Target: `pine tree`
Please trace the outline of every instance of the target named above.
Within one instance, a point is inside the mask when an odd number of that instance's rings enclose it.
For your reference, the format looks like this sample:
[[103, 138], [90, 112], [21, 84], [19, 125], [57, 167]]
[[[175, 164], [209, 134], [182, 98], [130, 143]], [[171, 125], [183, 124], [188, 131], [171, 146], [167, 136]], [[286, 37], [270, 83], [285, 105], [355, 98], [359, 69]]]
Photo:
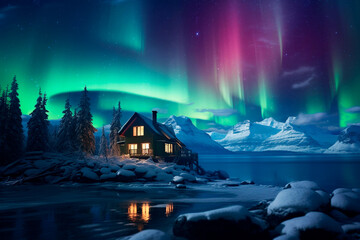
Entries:
[[44, 102], [43, 100], [41, 90], [39, 90], [39, 97], [37, 98], [37, 102], [33, 111], [30, 115], [31, 116], [27, 124], [28, 130], [27, 147], [27, 151], [43, 151], [47, 150], [48, 142], [47, 143], [48, 135], [48, 124], [49, 124], [46, 118], [47, 114], [46, 108], [44, 111], [44, 108], [46, 104], [46, 99]]
[[44, 132], [42, 133], [44, 140], [44, 150], [49, 150], [49, 127], [50, 123], [48, 119], [48, 110], [46, 109], [47, 99], [48, 101], [47, 96], [45, 92], [44, 95], [41, 106], [41, 110], [43, 126], [42, 131]]
[[103, 125], [102, 131], [102, 135], [100, 140], [99, 155], [99, 156], [103, 156], [103, 157], [107, 158], [108, 153], [107, 140], [105, 134], [104, 127]]
[[71, 121], [69, 132], [71, 133], [70, 138], [71, 136], [71, 149], [74, 151], [78, 151], [79, 149], [79, 144], [78, 137], [76, 131], [78, 119], [77, 111], [75, 108], [74, 113], [74, 114]]
[[80, 151], [84, 153], [86, 155], [93, 155], [95, 152], [95, 139], [94, 132], [96, 132], [96, 130], [93, 125], [92, 122], [92, 115], [90, 111], [90, 100], [88, 96], [87, 88], [85, 86], [82, 96], [80, 100], [78, 118], [76, 130], [77, 136], [79, 143], [79, 147]]
[[8, 97], [8, 89], [5, 90], [4, 89], [0, 98], [0, 158], [1, 160], [0, 165], [5, 165], [9, 163], [8, 158], [9, 149], [6, 140], [6, 131], [8, 123], [8, 114], [9, 110]]
[[8, 119], [7, 131], [6, 136], [6, 141], [9, 147], [10, 159], [13, 160], [17, 159], [22, 153], [23, 149], [24, 133], [23, 135], [22, 117], [21, 119], [22, 113], [20, 107], [20, 101], [18, 97], [18, 84], [15, 75], [11, 85], [11, 91], [9, 95], [10, 101]]
[[119, 138], [119, 137], [118, 133], [121, 127], [121, 121], [120, 123], [121, 117], [121, 106], [119, 101], [118, 105], [118, 109], [116, 111], [114, 106], [113, 108], [113, 117], [110, 128], [110, 134], [109, 138], [110, 142], [110, 154], [113, 156], [120, 156], [120, 148], [118, 144]]
[[69, 100], [67, 97], [65, 105], [65, 109], [62, 113], [64, 114], [61, 120], [59, 128], [57, 135], [57, 142], [56, 147], [59, 152], [69, 152], [73, 151], [72, 136], [73, 132], [71, 132], [71, 130], [73, 118], [71, 110], [71, 106]]

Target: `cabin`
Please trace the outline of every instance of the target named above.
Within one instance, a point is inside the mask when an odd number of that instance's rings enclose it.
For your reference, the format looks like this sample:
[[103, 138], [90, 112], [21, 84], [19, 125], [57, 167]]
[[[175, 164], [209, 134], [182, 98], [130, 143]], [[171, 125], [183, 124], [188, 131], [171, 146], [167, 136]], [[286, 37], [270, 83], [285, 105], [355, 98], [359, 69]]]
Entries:
[[155, 160], [162, 160], [168, 162], [175, 162], [182, 165], [189, 165], [192, 169], [193, 164], [198, 165], [198, 155], [189, 150], [176, 136], [172, 128], [157, 122], [157, 111], [152, 111], [152, 120], [136, 112], [129, 119], [122, 127], [119, 132], [119, 142], [121, 154], [129, 157], [142, 158], [147, 158], [151, 157]]

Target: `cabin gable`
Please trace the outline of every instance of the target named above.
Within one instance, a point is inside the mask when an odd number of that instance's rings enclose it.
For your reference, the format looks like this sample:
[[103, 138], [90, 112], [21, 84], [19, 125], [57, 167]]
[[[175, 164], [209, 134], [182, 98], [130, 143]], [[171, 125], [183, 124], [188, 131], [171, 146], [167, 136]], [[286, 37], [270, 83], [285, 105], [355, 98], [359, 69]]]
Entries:
[[167, 160], [172, 160], [187, 156], [192, 153], [177, 139], [173, 130], [162, 124], [156, 122], [156, 112], [153, 112], [153, 119], [151, 120], [140, 114], [136, 113], [129, 119], [119, 132], [120, 138], [120, 145], [121, 153], [133, 157], [145, 158], [149, 157], [160, 158]]

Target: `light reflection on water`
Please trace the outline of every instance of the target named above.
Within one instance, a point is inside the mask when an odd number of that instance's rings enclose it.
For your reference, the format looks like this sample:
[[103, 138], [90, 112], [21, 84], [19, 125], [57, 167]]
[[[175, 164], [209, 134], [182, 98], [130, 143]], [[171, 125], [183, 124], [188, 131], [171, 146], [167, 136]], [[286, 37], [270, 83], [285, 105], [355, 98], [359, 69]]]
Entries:
[[174, 208], [173, 203], [169, 203], [171, 204], [167, 204], [166, 207], [166, 215], [167, 217], [173, 212]]
[[[150, 211], [151, 207], [149, 202], [138, 203], [136, 202], [131, 202], [128, 207], [128, 218], [131, 222], [135, 223], [139, 231], [143, 229], [145, 224], [149, 222], [151, 219], [151, 215]], [[169, 217], [174, 210], [174, 208], [173, 203], [167, 203], [165, 207], [165, 217]], [[140, 211], [138, 211], [138, 208], [141, 208], [141, 213], [140, 215]]]

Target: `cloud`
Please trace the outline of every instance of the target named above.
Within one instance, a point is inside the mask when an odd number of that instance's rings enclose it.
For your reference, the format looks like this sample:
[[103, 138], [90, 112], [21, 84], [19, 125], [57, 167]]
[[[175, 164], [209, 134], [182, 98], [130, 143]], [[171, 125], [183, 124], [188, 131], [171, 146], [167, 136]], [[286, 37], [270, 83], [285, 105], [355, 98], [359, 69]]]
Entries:
[[349, 113], [360, 113], [360, 106], [354, 106], [352, 107], [345, 110], [345, 111]]
[[298, 126], [309, 125], [315, 125], [320, 127], [320, 126], [324, 127], [328, 129], [331, 127], [335, 127], [338, 126], [338, 114], [336, 113], [329, 113], [321, 112], [319, 113], [311, 114], [307, 114], [301, 113], [297, 116], [293, 122], [294, 125], [300, 125]]
[[309, 86], [312, 80], [315, 79], [316, 75], [314, 74], [313, 74], [310, 76], [305, 80], [301, 82], [296, 83], [295, 82], [292, 86], [293, 89], [297, 89], [302, 88]]
[[209, 112], [213, 113], [214, 116], [229, 116], [238, 112], [234, 109], [198, 109], [195, 111], [200, 112]]
[[310, 85], [312, 81], [316, 78], [315, 68], [314, 67], [306, 66], [302, 66], [298, 68], [290, 71], [287, 71], [283, 72], [282, 77], [290, 80], [294, 83], [291, 84], [292, 89], [297, 89], [304, 88]]
[[286, 71], [281, 75], [284, 77], [292, 76], [296, 75], [300, 75], [309, 73], [313, 73], [315, 70], [315, 68], [314, 67], [306, 66], [302, 66], [294, 70], [290, 71]]

